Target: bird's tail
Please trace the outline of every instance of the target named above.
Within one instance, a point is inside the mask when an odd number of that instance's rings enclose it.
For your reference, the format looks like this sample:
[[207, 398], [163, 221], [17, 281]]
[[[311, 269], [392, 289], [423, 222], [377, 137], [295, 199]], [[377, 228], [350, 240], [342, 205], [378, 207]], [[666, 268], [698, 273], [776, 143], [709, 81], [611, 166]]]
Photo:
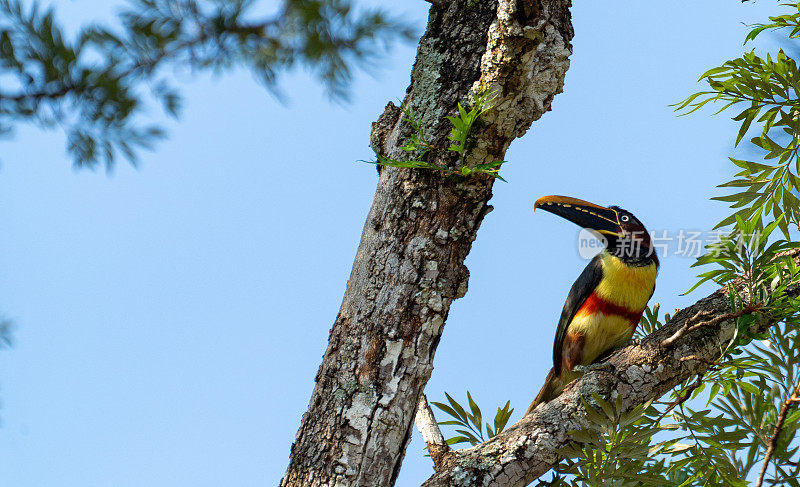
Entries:
[[555, 375], [554, 370], [552, 367], [546, 378], [543, 386], [527, 410], [525, 416], [529, 414], [540, 404], [549, 401], [557, 396], [560, 392], [560, 380]]

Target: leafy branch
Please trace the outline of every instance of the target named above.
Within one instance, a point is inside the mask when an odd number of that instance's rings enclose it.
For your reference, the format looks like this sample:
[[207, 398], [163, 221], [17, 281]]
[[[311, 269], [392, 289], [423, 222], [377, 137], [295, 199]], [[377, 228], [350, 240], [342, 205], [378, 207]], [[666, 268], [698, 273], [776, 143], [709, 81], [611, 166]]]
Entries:
[[660, 303], [655, 303], [654, 305], [646, 307], [643, 313], [639, 323], [634, 333], [634, 338], [641, 339], [653, 333], [671, 319], [671, 314], [666, 312], [663, 321], [659, 319], [660, 309]]
[[[594, 393], [595, 408], [584, 400], [587, 426], [570, 434], [574, 442], [559, 451], [566, 459], [555, 469], [558, 474], [567, 476], [554, 485], [583, 485], [598, 486], [603, 485], [626, 486], [653, 485], [672, 485], [666, 475], [666, 459], [656, 457], [661, 453], [680, 450], [677, 439], [666, 440], [651, 446], [653, 436], [662, 431], [675, 429], [674, 425], [661, 425], [649, 419], [648, 413], [653, 417], [657, 411], [648, 404], [641, 405], [626, 413], [622, 413], [622, 397], [618, 396], [613, 405]], [[572, 480], [568, 484], [566, 478]]]
[[447, 439], [447, 445], [453, 445], [467, 443], [473, 446], [492, 438], [504, 430], [514, 409], [510, 407], [510, 400], [502, 408], [498, 407], [493, 422], [493, 426], [486, 422], [484, 424], [481, 410], [472, 398], [468, 390], [467, 395], [469, 412], [460, 404], [445, 392], [449, 404], [438, 402], [431, 403], [454, 419], [437, 422], [440, 425], [456, 426], [462, 428], [455, 430], [458, 435]]
[[[743, 219], [771, 215], [776, 221], [781, 213], [786, 216], [778, 225], [785, 237], [789, 238], [789, 225], [800, 228], [800, 199], [796, 196], [800, 186], [800, 160], [797, 155], [800, 148], [800, 70], [795, 60], [780, 49], [776, 55], [759, 56], [752, 50], [705, 72], [697, 81], [705, 81], [710, 89], [693, 94], [675, 106], [677, 111], [689, 114], [710, 103], [722, 103], [722, 107], [714, 114], [736, 107], [741, 110], [732, 119], [741, 123], [733, 146], [738, 146], [754, 123], [760, 126], [760, 134], [750, 139], [751, 145], [764, 152], [764, 162], [756, 162], [730, 157], [731, 162], [741, 169], [732, 180], [718, 186], [737, 189], [735, 193], [711, 198], [728, 203], [736, 211], [718, 223], [715, 228], [733, 224], [737, 216]], [[789, 39], [796, 39], [800, 32], [800, 3], [787, 4], [795, 10], [792, 14], [770, 17], [771, 23], [756, 24], [746, 36], [745, 43], [755, 40], [763, 31], [790, 28]]]
[[745, 44], [749, 41], [753, 40], [761, 33], [766, 30], [776, 30], [786, 28], [791, 29], [787, 36], [790, 40], [800, 38], [800, 4], [783, 4], [788, 7], [794, 7], [798, 12], [777, 16], [769, 16], [770, 23], [759, 23], [754, 25], [752, 30], [747, 35], [745, 39]]

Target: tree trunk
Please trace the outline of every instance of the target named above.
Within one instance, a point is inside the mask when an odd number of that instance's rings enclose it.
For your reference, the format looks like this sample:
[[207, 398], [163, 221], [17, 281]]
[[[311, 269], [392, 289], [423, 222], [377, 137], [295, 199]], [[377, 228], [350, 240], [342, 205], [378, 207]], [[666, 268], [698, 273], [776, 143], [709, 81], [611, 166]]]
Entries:
[[[291, 451], [289, 466], [281, 487], [344, 486], [390, 487], [396, 479], [410, 435], [420, 395], [432, 371], [432, 361], [452, 301], [466, 293], [469, 274], [464, 262], [484, 216], [489, 212], [493, 179], [484, 175], [458, 177], [431, 170], [383, 168], [339, 314], [330, 333], [328, 348], [316, 377], [316, 386]], [[572, 29], [567, 0], [438, 0], [431, 7], [426, 34], [421, 38], [405, 102], [413, 107], [435, 149], [428, 154], [430, 161], [454, 167], [456, 154], [447, 150], [451, 125], [444, 116], [457, 114], [457, 102], [468, 105], [470, 92], [484, 86], [497, 92], [493, 108], [473, 131], [473, 147], [467, 159], [470, 165], [500, 161], [512, 140], [524, 134], [532, 122], [549, 110], [553, 97], [561, 91], [571, 49]], [[400, 160], [405, 157], [401, 148], [409, 132], [398, 108], [390, 102], [372, 130], [371, 145], [380, 153]]]

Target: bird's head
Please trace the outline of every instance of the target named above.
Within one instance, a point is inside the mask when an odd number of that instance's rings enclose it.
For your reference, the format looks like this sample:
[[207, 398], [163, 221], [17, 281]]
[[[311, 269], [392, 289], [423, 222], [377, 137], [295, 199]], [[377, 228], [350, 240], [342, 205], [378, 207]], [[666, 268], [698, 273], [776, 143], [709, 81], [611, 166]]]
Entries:
[[539, 208], [562, 217], [592, 232], [605, 242], [607, 250], [624, 261], [632, 263], [655, 261], [658, 265], [658, 261], [650, 235], [644, 226], [632, 213], [617, 206], [604, 207], [580, 199], [562, 196], [551, 195], [539, 198], [534, 205], [534, 210]]

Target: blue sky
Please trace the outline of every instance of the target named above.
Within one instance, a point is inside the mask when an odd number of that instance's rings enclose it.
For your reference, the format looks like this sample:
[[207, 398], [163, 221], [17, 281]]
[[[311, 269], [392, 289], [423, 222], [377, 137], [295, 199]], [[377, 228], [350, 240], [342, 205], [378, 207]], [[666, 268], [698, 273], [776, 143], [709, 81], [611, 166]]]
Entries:
[[[276, 485], [285, 470], [290, 447], [313, 388], [313, 379], [339, 306], [377, 179], [374, 167], [357, 161], [370, 158], [368, 131], [386, 103], [405, 94], [415, 46], [396, 47], [370, 75], [360, 73], [353, 82], [351, 104], [330, 104], [319, 86], [301, 71], [283, 78], [288, 103], [277, 102], [244, 71], [220, 76], [177, 74], [185, 95], [185, 111], [177, 123], [165, 119], [170, 138], [142, 156], [138, 170], [122, 163], [111, 173], [72, 170], [61, 134], [20, 126], [12, 140], [0, 140], [0, 310], [16, 323], [15, 348], [0, 353], [0, 479], [8, 486], [158, 486], [183, 487]], [[492, 205], [467, 262], [471, 274], [469, 294], [453, 304], [426, 391], [430, 400], [442, 400], [445, 390], [460, 399], [468, 388], [486, 414], [510, 398], [517, 420], [537, 391], [550, 365], [553, 334], [567, 290], [585, 264], [576, 251], [577, 228], [549, 214], [531, 211], [536, 197], [561, 193], [632, 210], [651, 230], [708, 229], [726, 213], [725, 205], [707, 200], [734, 170], [727, 160], [736, 126], [725, 116], [711, 118], [708, 112], [677, 118], [669, 106], [698, 88], [695, 82], [701, 72], [741, 53], [746, 26], [777, 11], [775, 3], [742, 4], [734, 0], [709, 0], [701, 2], [576, 1], [574, 52], [563, 95], [557, 95], [551, 111], [510, 148]], [[679, 296], [693, 281], [692, 258], [666, 256], [653, 300], [669, 310], [690, 304], [713, 288], [706, 286], [688, 296]], [[415, 431], [397, 486], [416, 486], [433, 471]], [[105, 18], [117, 2], [75, 0], [57, 4], [69, 23]], [[389, 7], [423, 29], [428, 5], [420, 0]]]

